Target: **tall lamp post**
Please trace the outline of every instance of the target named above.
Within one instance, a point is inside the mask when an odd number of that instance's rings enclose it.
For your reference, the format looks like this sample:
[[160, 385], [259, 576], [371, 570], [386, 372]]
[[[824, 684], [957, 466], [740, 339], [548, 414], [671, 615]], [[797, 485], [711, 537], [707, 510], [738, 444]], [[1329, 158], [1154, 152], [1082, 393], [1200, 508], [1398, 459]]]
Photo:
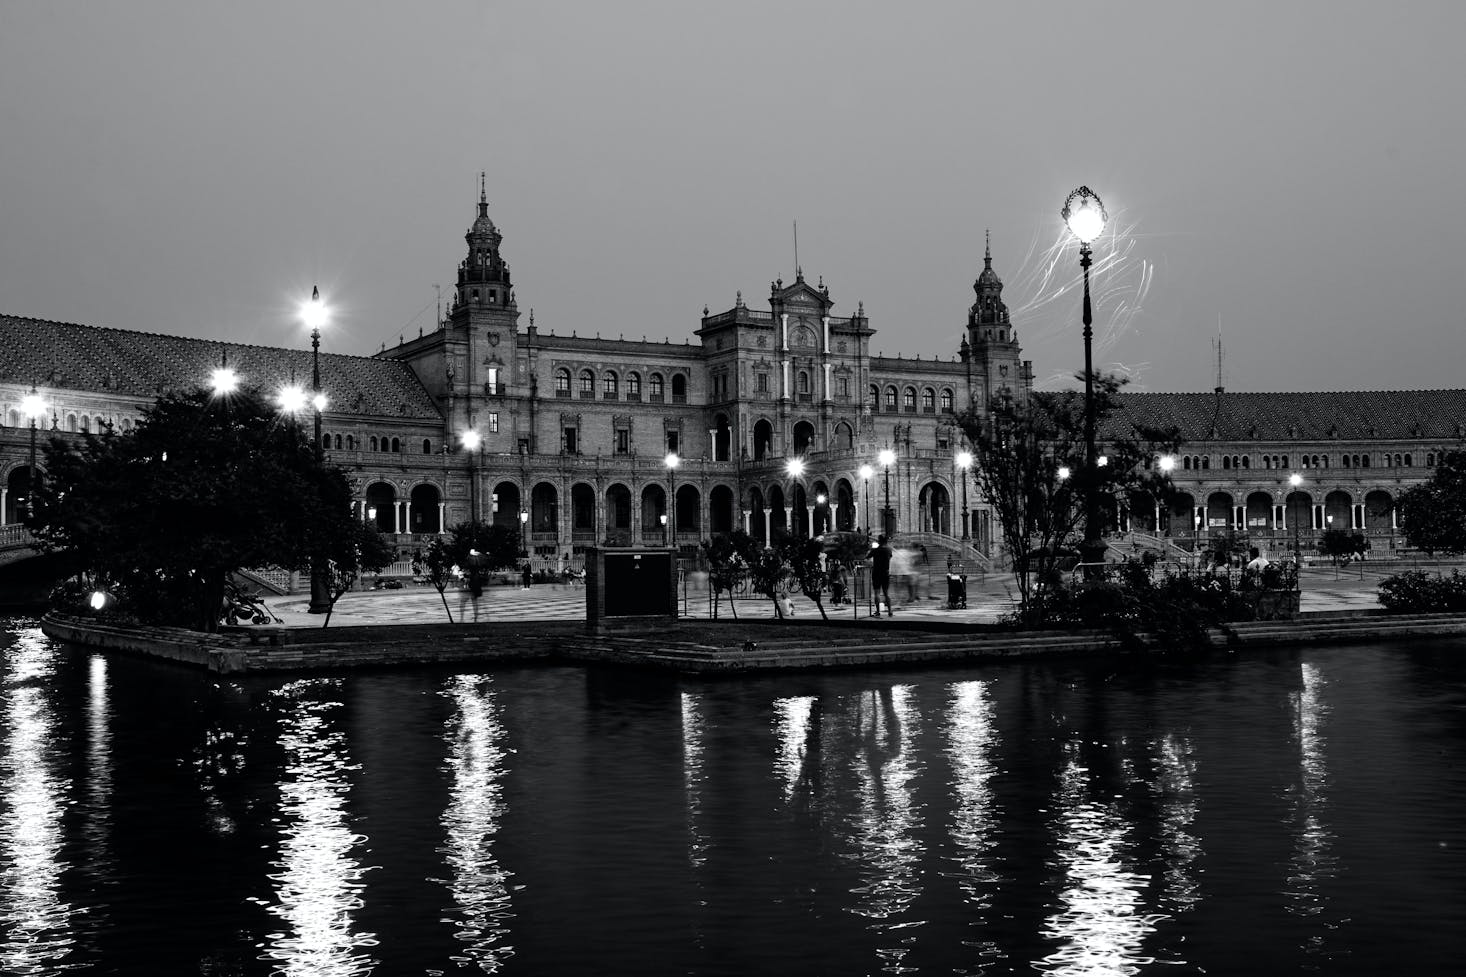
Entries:
[[[328, 312], [320, 297], [318, 286], [313, 286], [312, 298], [301, 305], [300, 314], [301, 322], [311, 330], [312, 354], [313, 454], [318, 465], [323, 461], [322, 414], [326, 401], [321, 389], [319, 363], [320, 329], [326, 323]], [[331, 607], [325, 559], [321, 553], [312, 554], [311, 569], [311, 587], [308, 613], [328, 613]]]
[[471, 520], [476, 523], [480, 521], [480, 509], [478, 497], [478, 482], [474, 462], [474, 454], [481, 445], [481, 437], [475, 430], [466, 430], [460, 436], [460, 444], [468, 453], [468, 461], [471, 502]]
[[522, 507], [519, 512], [519, 520], [521, 527], [521, 555], [528, 560], [529, 552], [527, 546], [527, 523], [530, 517], [529, 512]]
[[1089, 276], [1092, 259], [1091, 243], [1102, 233], [1108, 216], [1098, 195], [1083, 185], [1067, 197], [1060, 216], [1080, 243], [1080, 263], [1083, 273], [1083, 302], [1082, 311], [1085, 366], [1084, 430], [1085, 440], [1085, 466], [1084, 493], [1085, 535], [1080, 547], [1080, 560], [1091, 565], [1103, 562], [1106, 547], [1101, 535], [1101, 520], [1097, 490], [1098, 473], [1097, 469], [1092, 357], [1092, 312]]
[[667, 538], [668, 545], [676, 547], [675, 481], [675, 471], [681, 461], [676, 452], [670, 452], [663, 458], [668, 471], [668, 495], [666, 509], [668, 531]]
[[889, 479], [890, 469], [896, 460], [896, 454], [892, 449], [886, 448], [879, 453], [878, 460], [883, 469], [884, 484], [882, 533], [889, 537], [894, 536], [894, 516], [890, 506], [889, 487]]
[[[1302, 568], [1301, 555], [1300, 526], [1295, 518], [1294, 523], [1294, 534], [1295, 566], [1299, 581], [1299, 588], [1301, 591], [1301, 572]], [[1290, 474], [1288, 481], [1291, 488], [1296, 492], [1303, 482], [1302, 476], [1295, 472]]]
[[795, 513], [793, 504], [795, 481], [803, 477], [805, 464], [802, 458], [795, 457], [788, 460], [785, 467], [788, 478], [788, 491], [786, 497], [786, 506], [791, 519], [797, 520], [796, 524], [787, 525], [786, 529], [797, 539], [800, 535], [795, 526], [803, 526], [803, 517]]
[[22, 399], [22, 409], [29, 418], [29, 463], [27, 475], [26, 498], [26, 517], [34, 515], [34, 495], [37, 485], [37, 418], [43, 416], [46, 410], [45, 402], [33, 384], [31, 392]]
[[963, 509], [962, 520], [962, 542], [971, 541], [969, 524], [970, 514], [968, 504], [968, 475], [974, 459], [971, 451], [963, 449], [956, 455], [956, 465], [961, 472]]
[[869, 481], [874, 472], [872, 467], [868, 464], [864, 464], [860, 466], [859, 473], [863, 482], [863, 494], [865, 509], [865, 526], [867, 538], [870, 536], [870, 512]]

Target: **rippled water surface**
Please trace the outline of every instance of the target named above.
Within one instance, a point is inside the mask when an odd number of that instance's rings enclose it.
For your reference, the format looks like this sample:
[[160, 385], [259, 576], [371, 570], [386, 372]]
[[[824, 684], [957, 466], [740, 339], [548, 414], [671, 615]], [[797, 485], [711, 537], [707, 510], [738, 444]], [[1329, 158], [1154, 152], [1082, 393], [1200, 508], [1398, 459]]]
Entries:
[[1149, 665], [1027, 663], [872, 674], [822, 674], [708, 682], [637, 673], [559, 668], [377, 673], [236, 682], [153, 662], [103, 656], [49, 642], [27, 620], [0, 621], [0, 973], [184, 975], [631, 974], [1361, 974], [1466, 972], [1466, 642], [1288, 651]]

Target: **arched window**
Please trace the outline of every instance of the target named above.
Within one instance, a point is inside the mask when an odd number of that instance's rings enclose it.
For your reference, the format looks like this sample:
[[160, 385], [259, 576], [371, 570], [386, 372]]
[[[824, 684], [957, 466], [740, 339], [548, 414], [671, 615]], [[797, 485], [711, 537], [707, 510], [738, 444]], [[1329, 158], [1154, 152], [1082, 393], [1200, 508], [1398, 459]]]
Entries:
[[617, 374], [613, 371], [606, 371], [603, 376], [603, 397], [606, 399], [615, 399], [618, 395], [618, 388], [619, 386]]
[[1427, 453], [1426, 458], [1426, 467], [1433, 467], [1435, 463], [1435, 456], [1433, 452], [1431, 453]]
[[1231, 458], [1228, 456], [1223, 456], [1222, 461], [1222, 468], [1226, 470], [1231, 468]]
[[687, 394], [687, 379], [684, 374], [678, 373], [673, 375], [671, 379], [672, 395], [674, 403], [685, 403]]
[[394, 453], [400, 453], [401, 450], [399, 438], [391, 438], [391, 451]]
[[83, 414], [80, 419], [80, 431], [83, 433], [91, 433], [91, 418]]
[[1209, 470], [1209, 456], [1202, 456], [1201, 461], [1201, 468], [1205, 470]]
[[1190, 470], [1192, 467], [1192, 460], [1191, 456], [1183, 456], [1183, 470]]
[[1242, 456], [1242, 468], [1250, 470], [1250, 456]]
[[339, 433], [334, 436], [334, 448], [338, 450], [342, 449], [342, 437]]
[[924, 413], [935, 413], [936, 399], [935, 391], [931, 388], [924, 388], [922, 392], [922, 408]]
[[579, 393], [584, 397], [589, 397], [594, 395], [594, 375], [592, 371], [588, 369], [581, 372], [579, 378]]
[[370, 436], [369, 442], [370, 450], [374, 452], [378, 450], [378, 441], [376, 436]]
[[1412, 456], [1409, 452], [1404, 455], [1404, 467], [1412, 467]]
[[797, 392], [802, 395], [809, 395], [809, 375], [807, 371], [801, 370], [797, 372]]
[[555, 372], [555, 392], [557, 396], [569, 396], [571, 391], [571, 375], [569, 369], [562, 367]]
[[1362, 467], [1366, 468], [1371, 467], [1371, 457], [1368, 453], [1361, 456]]
[[425, 456], [431, 454], [431, 443], [430, 439], [424, 439], [422, 443], [422, 452]]
[[885, 410], [894, 412], [898, 410], [898, 393], [897, 388], [893, 385], [887, 385], [885, 392]]
[[78, 417], [74, 414], [68, 414], [66, 422], [66, 430], [75, 433], [78, 429]]
[[664, 395], [664, 377], [659, 373], [652, 373], [649, 378], [649, 394], [654, 402], [660, 402]]
[[641, 392], [641, 378], [639, 373], [632, 372], [626, 375], [626, 391], [628, 399], [639, 399]]
[[954, 399], [952, 390], [948, 388], [944, 388], [941, 393], [940, 398], [940, 405], [942, 413], [951, 413], [954, 408]]
[[916, 407], [916, 392], [914, 387], [909, 386], [904, 389], [902, 396], [902, 402], [903, 410], [910, 411], [914, 411]]
[[873, 410], [880, 410], [880, 398], [879, 387], [874, 384], [870, 384], [868, 390], [868, 397]]

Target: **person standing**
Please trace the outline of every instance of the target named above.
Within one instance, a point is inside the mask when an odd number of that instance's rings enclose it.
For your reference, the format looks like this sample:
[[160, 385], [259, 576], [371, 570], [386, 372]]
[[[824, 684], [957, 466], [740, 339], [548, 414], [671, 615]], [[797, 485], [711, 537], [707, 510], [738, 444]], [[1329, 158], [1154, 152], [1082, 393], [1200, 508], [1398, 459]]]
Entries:
[[522, 581], [523, 589], [530, 589], [532, 582], [532, 572], [530, 563], [527, 560], [522, 569]]
[[894, 616], [889, 595], [890, 574], [893, 552], [887, 541], [886, 535], [880, 534], [877, 540], [877, 546], [870, 552], [871, 568], [872, 594], [875, 604], [874, 617], [880, 617], [880, 606], [883, 599], [886, 606], [888, 616]]

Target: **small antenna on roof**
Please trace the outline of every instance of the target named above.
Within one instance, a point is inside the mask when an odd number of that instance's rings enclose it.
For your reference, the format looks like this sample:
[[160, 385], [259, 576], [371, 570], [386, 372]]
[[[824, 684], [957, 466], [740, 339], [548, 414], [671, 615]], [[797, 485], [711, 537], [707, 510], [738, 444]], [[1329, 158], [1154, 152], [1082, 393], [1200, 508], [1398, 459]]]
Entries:
[[802, 279], [802, 270], [800, 266], [798, 254], [797, 220], [793, 220], [793, 236], [794, 254], [796, 279]]
[[1218, 313], [1218, 329], [1216, 338], [1213, 343], [1216, 352], [1217, 366], [1215, 392], [1219, 394], [1224, 392], [1224, 374], [1223, 367], [1224, 353], [1222, 337], [1221, 314]]

